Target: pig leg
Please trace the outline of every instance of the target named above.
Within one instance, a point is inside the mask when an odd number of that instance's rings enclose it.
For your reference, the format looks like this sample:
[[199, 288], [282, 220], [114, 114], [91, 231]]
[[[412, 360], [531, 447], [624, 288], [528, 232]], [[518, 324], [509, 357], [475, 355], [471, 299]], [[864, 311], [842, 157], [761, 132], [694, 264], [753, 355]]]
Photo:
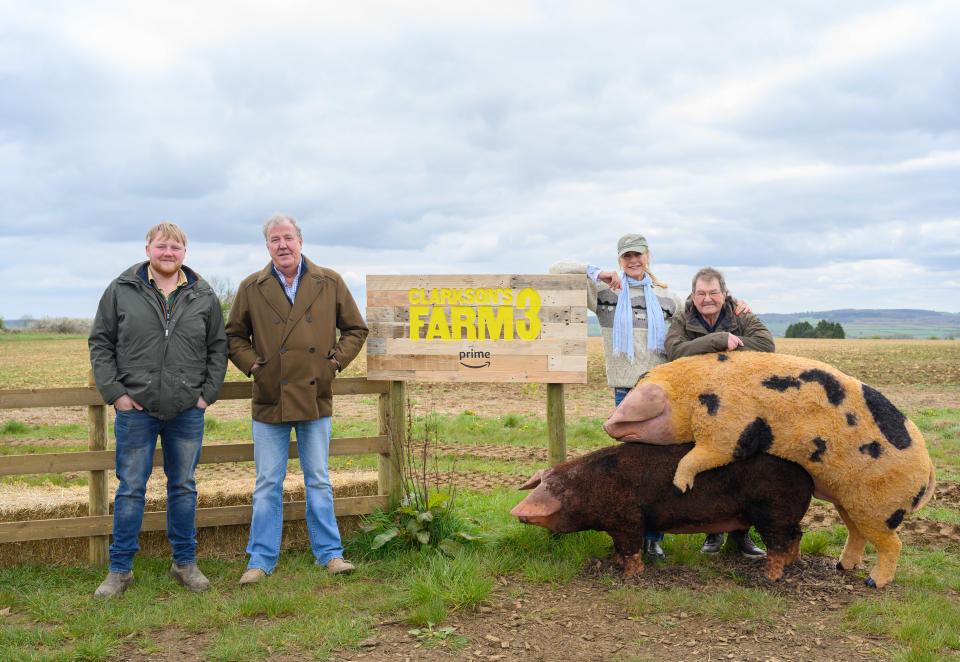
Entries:
[[889, 527], [885, 521], [874, 519], [865, 520], [861, 518], [858, 525], [862, 535], [872, 542], [877, 549], [877, 563], [870, 575], [865, 582], [868, 587], [882, 588], [893, 579], [902, 545], [895, 531]]
[[867, 541], [866, 539], [845, 509], [838, 504], [834, 504], [848, 531], [848, 536], [843, 550], [837, 565], [837, 569], [847, 571], [852, 570], [862, 559], [863, 552]]
[[729, 464], [732, 460], [733, 444], [720, 444], [716, 441], [704, 442], [699, 442], [681, 459], [676, 470], [673, 483], [682, 493], [693, 487], [695, 476], [700, 472]]
[[644, 568], [641, 549], [643, 537], [643, 533], [608, 532], [613, 540], [615, 549], [614, 559], [623, 569], [625, 577], [631, 577], [641, 573]]
[[800, 559], [800, 543], [802, 536], [802, 531], [796, 525], [786, 528], [781, 528], [773, 530], [757, 528], [767, 548], [767, 559], [764, 571], [765, 576], [772, 581], [777, 581], [782, 577], [785, 566]]

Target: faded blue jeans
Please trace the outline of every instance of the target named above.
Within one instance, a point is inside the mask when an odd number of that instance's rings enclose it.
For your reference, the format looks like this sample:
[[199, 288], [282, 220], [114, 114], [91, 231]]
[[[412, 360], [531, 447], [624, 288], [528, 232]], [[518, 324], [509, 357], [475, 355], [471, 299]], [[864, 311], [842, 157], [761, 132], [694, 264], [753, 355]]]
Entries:
[[138, 537], [143, 521], [146, 485], [153, 469], [153, 459], [158, 436], [161, 442], [164, 472], [167, 478], [167, 532], [175, 564], [183, 565], [195, 562], [196, 535], [195, 522], [197, 495], [193, 474], [199, 459], [204, 428], [204, 409], [192, 407], [173, 419], [164, 421], [139, 410], [117, 411], [115, 423], [116, 451], [115, 467], [119, 483], [114, 502], [113, 542], [110, 546], [110, 571], [124, 573], [132, 569], [134, 555], [139, 550]]
[[318, 563], [322, 565], [334, 558], [342, 558], [343, 550], [334, 512], [332, 488], [328, 472], [328, 457], [332, 426], [331, 417], [323, 417], [315, 420], [274, 424], [253, 420], [254, 455], [257, 475], [253, 498], [253, 512], [248, 543], [246, 551], [250, 556], [247, 568], [258, 568], [269, 574], [274, 570], [280, 554], [283, 518], [283, 483], [287, 469], [291, 429], [295, 430], [300, 464], [303, 471], [306, 495], [306, 519], [311, 549]]
[[[614, 391], [615, 407], [619, 405], [631, 389], [626, 387], [615, 387]], [[664, 534], [660, 532], [651, 531], [647, 531], [644, 536], [645, 540], [651, 540], [659, 542], [663, 540]]]

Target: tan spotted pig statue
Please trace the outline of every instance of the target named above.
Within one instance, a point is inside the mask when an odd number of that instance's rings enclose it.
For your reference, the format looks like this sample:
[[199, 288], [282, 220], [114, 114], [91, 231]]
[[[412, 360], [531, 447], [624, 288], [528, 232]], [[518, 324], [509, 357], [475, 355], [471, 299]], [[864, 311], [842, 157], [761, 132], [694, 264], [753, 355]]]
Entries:
[[877, 547], [877, 564], [866, 581], [868, 586], [882, 587], [893, 579], [902, 543], [895, 532], [905, 516], [922, 508], [934, 494], [935, 476], [923, 437], [915, 425], [878, 391], [824, 363], [791, 355], [741, 351], [693, 356], [662, 364], [645, 374], [603, 426], [614, 439], [659, 444], [675, 444], [693, 440], [696, 446], [680, 460], [673, 482], [683, 492], [691, 488], [698, 473], [764, 452], [801, 464], [814, 479], [814, 496], [834, 503], [850, 533], [836, 567], [851, 571], [861, 560], [867, 540]]

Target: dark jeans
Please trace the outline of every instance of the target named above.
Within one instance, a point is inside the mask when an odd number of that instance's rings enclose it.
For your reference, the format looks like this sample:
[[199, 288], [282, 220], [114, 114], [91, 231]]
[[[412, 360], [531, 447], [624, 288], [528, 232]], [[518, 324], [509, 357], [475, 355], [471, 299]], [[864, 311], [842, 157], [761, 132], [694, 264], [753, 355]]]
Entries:
[[117, 411], [115, 426], [116, 448], [116, 472], [119, 482], [114, 502], [113, 542], [110, 547], [110, 571], [124, 573], [132, 569], [134, 555], [139, 550], [138, 537], [143, 520], [146, 484], [153, 470], [153, 459], [158, 435], [161, 441], [163, 468], [167, 478], [167, 532], [176, 565], [184, 565], [195, 561], [196, 536], [195, 521], [197, 495], [194, 478], [194, 472], [199, 459], [204, 428], [204, 410], [197, 406], [183, 412], [173, 419], [164, 421], [139, 410]]
[[[631, 389], [624, 387], [615, 387], [614, 392], [615, 406], [619, 406], [622, 401]], [[651, 540], [659, 542], [663, 540], [664, 534], [660, 532], [651, 531], [647, 531], [644, 536], [646, 540]]]

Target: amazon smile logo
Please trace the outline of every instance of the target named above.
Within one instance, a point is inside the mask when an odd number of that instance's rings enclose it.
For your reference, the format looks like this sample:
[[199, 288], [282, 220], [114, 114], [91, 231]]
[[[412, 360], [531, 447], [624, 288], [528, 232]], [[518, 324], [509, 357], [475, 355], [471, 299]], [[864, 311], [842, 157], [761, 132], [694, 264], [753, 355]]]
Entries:
[[459, 358], [460, 364], [467, 368], [478, 369], [488, 367], [491, 365], [491, 361], [487, 360], [479, 365], [474, 365], [464, 362], [464, 359], [470, 359], [477, 360], [490, 359], [491, 353], [489, 352], [470, 350], [472, 351], [463, 351], [459, 352]]

